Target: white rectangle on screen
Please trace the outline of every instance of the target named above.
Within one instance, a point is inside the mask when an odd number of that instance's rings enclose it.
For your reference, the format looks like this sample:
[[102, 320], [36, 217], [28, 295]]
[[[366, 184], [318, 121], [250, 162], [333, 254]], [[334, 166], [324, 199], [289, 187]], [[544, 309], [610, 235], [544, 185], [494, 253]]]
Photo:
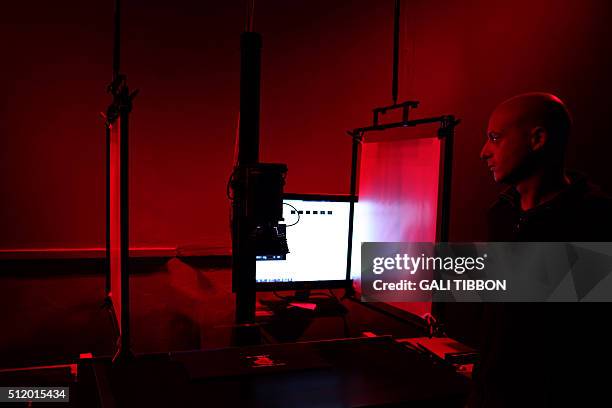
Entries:
[[345, 280], [348, 247], [349, 201], [336, 201], [289, 199], [283, 199], [283, 217], [288, 227], [286, 233], [289, 250], [285, 260], [256, 260], [256, 279], [258, 283], [279, 282], [304, 282], [338, 280]]

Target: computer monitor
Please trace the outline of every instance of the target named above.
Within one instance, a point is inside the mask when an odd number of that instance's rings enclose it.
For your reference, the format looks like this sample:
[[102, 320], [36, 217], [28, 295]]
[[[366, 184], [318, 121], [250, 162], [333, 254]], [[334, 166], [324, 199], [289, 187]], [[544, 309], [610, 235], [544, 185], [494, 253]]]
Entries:
[[350, 197], [342, 195], [296, 194], [285, 193], [283, 200], [283, 214], [289, 253], [283, 256], [258, 256], [256, 262], [256, 278], [258, 290], [295, 290], [346, 287], [351, 284], [347, 277], [347, 267]]

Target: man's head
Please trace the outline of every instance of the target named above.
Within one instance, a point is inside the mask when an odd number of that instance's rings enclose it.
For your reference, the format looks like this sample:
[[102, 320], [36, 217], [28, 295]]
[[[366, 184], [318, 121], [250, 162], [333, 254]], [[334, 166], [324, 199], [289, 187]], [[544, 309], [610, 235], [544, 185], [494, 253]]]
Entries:
[[513, 185], [528, 177], [541, 168], [563, 167], [565, 149], [571, 126], [571, 119], [568, 111], [563, 102], [556, 96], [546, 93], [528, 93], [516, 96], [505, 101], [496, 108], [489, 119], [487, 134], [487, 140], [480, 154], [481, 159], [485, 160], [494, 177], [495, 181]]

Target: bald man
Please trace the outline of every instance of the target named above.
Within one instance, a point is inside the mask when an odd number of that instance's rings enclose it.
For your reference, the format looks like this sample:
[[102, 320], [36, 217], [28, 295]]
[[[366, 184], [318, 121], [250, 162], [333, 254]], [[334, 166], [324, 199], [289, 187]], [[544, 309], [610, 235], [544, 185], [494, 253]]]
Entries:
[[[493, 112], [488, 123], [487, 138], [480, 155], [487, 165], [495, 181], [509, 186], [489, 211], [489, 241], [562, 242], [612, 241], [612, 201], [582, 175], [565, 169], [565, 152], [571, 129], [571, 119], [567, 108], [558, 97], [545, 93], [529, 93], [516, 96], [500, 104]], [[469, 406], [474, 407], [518, 407], [591, 406], [588, 401], [607, 387], [594, 386], [597, 377], [593, 362], [601, 361], [606, 340], [594, 332], [612, 313], [608, 304], [510, 303], [485, 304], [480, 365], [474, 370], [475, 388]], [[588, 386], [580, 379], [587, 379]]]
[[489, 214], [489, 241], [612, 241], [612, 201], [582, 175], [565, 169], [565, 152], [571, 128], [571, 118], [566, 106], [557, 96], [545, 93], [528, 93], [513, 97], [499, 105], [491, 115], [488, 126], [487, 139], [480, 156], [486, 163], [496, 182], [506, 184], [510, 186], [493, 206]]

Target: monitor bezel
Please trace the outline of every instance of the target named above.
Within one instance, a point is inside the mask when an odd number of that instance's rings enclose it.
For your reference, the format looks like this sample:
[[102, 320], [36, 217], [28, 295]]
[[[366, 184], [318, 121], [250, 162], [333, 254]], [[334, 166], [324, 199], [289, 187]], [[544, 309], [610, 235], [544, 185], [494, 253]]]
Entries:
[[[300, 281], [284, 282], [256, 282], [256, 290], [260, 292], [270, 291], [299, 290], [337, 289], [346, 288], [352, 288], [353, 283], [352, 279], [345, 279], [339, 280]], [[327, 194], [283, 193], [283, 200], [325, 201], [342, 202], [356, 202], [358, 199], [351, 200], [351, 195]], [[350, 227], [347, 222], [347, 229]], [[350, 255], [347, 250], [347, 256]]]

